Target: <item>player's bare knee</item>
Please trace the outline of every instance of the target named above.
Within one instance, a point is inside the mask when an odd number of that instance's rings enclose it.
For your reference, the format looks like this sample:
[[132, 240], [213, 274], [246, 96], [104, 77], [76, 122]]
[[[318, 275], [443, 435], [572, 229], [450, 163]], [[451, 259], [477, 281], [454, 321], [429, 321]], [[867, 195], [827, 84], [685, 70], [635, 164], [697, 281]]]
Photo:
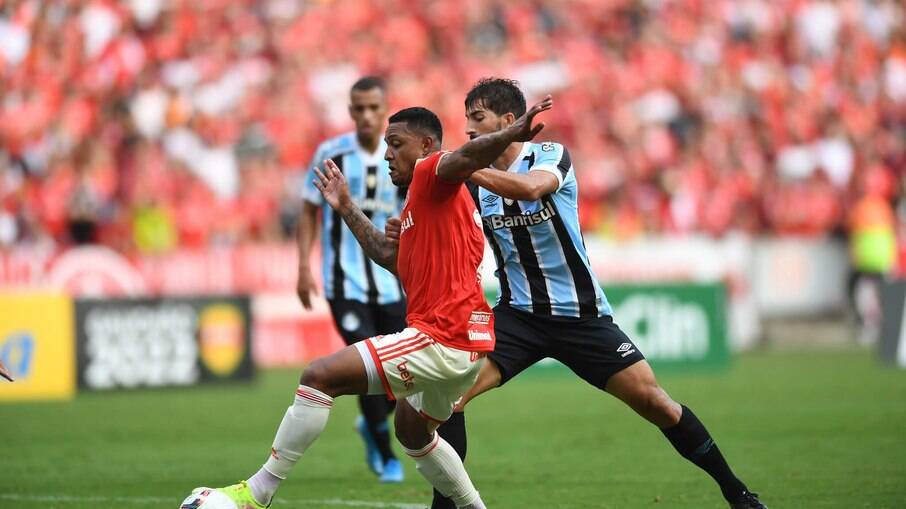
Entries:
[[300, 378], [300, 384], [316, 389], [330, 396], [334, 396], [330, 382], [329, 371], [322, 361], [316, 360], [304, 370]]
[[426, 424], [420, 420], [408, 419], [396, 419], [395, 434], [397, 439], [405, 448], [413, 450], [419, 449], [428, 445], [433, 437], [433, 433], [429, 433]]

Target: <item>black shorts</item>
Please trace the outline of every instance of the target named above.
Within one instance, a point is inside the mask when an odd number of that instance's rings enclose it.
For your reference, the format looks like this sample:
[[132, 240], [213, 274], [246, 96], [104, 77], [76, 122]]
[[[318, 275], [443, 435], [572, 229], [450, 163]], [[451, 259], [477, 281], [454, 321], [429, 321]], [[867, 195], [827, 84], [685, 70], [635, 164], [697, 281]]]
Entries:
[[540, 316], [501, 304], [494, 308], [496, 344], [494, 351], [489, 356], [501, 371], [501, 386], [530, 366], [547, 357], [558, 360], [590, 384], [603, 390], [612, 375], [645, 358], [630, 339], [613, 321], [612, 317], [582, 318], [547, 316]]
[[381, 305], [377, 304], [369, 304], [353, 300], [336, 299], [328, 301], [336, 328], [347, 345], [375, 336], [399, 332], [406, 328], [406, 305], [404, 301]]

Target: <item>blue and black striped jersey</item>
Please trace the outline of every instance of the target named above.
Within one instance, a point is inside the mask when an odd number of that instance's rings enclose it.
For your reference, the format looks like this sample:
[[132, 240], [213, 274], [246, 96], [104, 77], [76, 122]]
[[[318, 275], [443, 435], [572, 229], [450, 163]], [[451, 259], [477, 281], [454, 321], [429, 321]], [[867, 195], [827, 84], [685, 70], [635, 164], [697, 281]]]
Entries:
[[474, 198], [482, 216], [485, 234], [495, 256], [500, 287], [497, 303], [505, 303], [515, 308], [542, 315], [581, 317], [594, 317], [612, 314], [612, 310], [591, 268], [579, 226], [576, 178], [568, 151], [560, 143], [524, 143], [522, 151], [507, 171], [522, 173], [533, 171], [547, 171], [556, 175], [559, 181], [558, 189], [536, 201], [524, 201], [505, 199], [485, 189], [472, 186]]
[[[316, 151], [304, 183], [303, 199], [319, 206], [323, 205], [323, 198], [313, 183], [315, 166], [323, 170], [323, 160], [332, 159], [346, 177], [353, 199], [379, 230], [383, 231], [387, 218], [400, 215], [405, 192], [393, 184], [389, 176], [389, 167], [383, 157], [387, 145], [382, 140], [375, 154], [369, 154], [359, 145], [356, 134], [352, 132], [328, 140], [321, 144]], [[394, 275], [368, 258], [352, 233], [330, 207], [324, 207], [323, 212], [321, 245], [322, 249], [322, 268], [326, 299], [344, 299], [370, 303], [385, 304], [402, 300], [404, 296], [398, 281]]]

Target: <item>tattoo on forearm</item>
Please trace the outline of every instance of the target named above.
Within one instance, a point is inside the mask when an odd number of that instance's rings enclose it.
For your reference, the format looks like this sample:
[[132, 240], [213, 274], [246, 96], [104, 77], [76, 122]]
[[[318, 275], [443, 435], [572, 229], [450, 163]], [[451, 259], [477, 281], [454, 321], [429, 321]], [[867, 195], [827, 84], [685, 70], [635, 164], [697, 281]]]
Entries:
[[459, 149], [460, 154], [471, 162], [475, 170], [483, 168], [491, 164], [509, 145], [512, 141], [512, 138], [506, 130], [496, 132], [483, 135], [469, 141]]
[[397, 247], [387, 240], [383, 232], [379, 231], [367, 217], [356, 207], [341, 215], [368, 257], [389, 270], [395, 272], [395, 260]]

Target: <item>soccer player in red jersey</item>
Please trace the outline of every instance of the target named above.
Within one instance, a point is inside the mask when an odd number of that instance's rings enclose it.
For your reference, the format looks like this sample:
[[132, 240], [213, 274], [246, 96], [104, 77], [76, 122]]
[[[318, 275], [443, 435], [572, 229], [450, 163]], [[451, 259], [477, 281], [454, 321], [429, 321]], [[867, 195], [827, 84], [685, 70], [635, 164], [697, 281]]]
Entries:
[[[480, 218], [464, 181], [476, 171], [490, 165], [511, 143], [532, 140], [544, 124], [532, 125], [535, 115], [552, 107], [549, 96], [507, 128], [475, 139], [453, 152], [441, 152], [442, 128], [437, 116], [425, 108], [407, 108], [391, 116], [385, 136], [388, 147], [385, 155], [394, 185], [409, 187], [398, 241], [384, 236], [355, 204], [342, 173], [331, 161], [325, 161], [325, 172], [317, 171], [316, 185], [327, 203], [342, 217], [369, 257], [398, 275], [408, 298], [407, 328], [398, 333], [370, 338], [313, 362], [302, 374], [295, 398], [279, 426], [269, 457], [260, 470], [246, 481], [216, 490], [230, 497], [240, 509], [261, 509], [268, 507], [280, 483], [324, 429], [334, 400], [337, 396], [384, 393], [398, 401], [395, 417], [396, 435], [407, 454], [414, 458], [418, 470], [439, 492], [453, 500], [457, 508], [482, 509], [486, 507], [467, 474], [456, 451], [434, 431], [449, 417], [457, 401], [475, 382], [486, 352], [493, 351], [495, 342], [493, 316], [482, 289], [479, 270], [485, 248]], [[196, 508], [199, 502], [189, 498], [183, 506]], [[207, 488], [197, 488], [200, 498], [213, 491]]]

